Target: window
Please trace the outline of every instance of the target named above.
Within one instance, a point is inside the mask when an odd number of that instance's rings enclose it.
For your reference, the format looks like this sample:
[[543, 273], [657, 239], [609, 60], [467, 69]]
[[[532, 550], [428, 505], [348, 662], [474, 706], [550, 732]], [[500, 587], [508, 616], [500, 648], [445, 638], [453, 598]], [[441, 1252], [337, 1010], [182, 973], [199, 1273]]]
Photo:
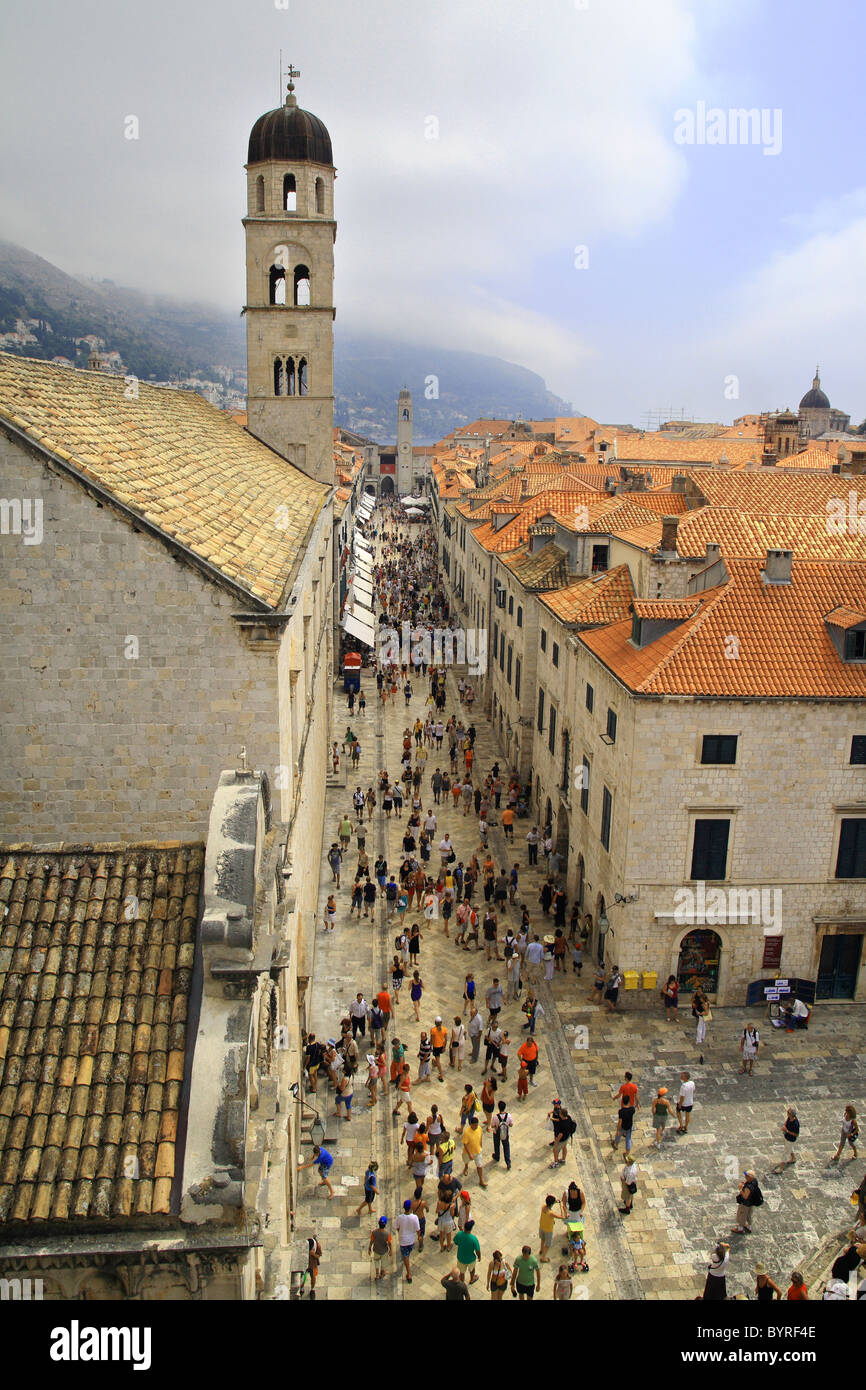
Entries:
[[323, 215], [325, 211], [324, 184], [323, 178], [318, 177], [315, 183], [315, 194], [316, 214]]
[[512, 673], [512, 661], [513, 649], [512, 644], [509, 643], [507, 651], [507, 658], [506, 679], [509, 685], [511, 685]]
[[603, 797], [602, 812], [600, 836], [601, 842], [605, 850], [609, 850], [612, 814], [612, 796], [606, 785], [603, 789]]
[[866, 878], [866, 818], [844, 818], [841, 823], [840, 836], [835, 878]]
[[517, 611], [517, 627], [520, 628], [523, 626], [523, 610], [521, 606], [518, 606]]
[[594, 544], [592, 548], [592, 556], [591, 567], [592, 573], [597, 573], [606, 571], [608, 567], [608, 548], [607, 544]]
[[845, 661], [859, 661], [866, 660], [866, 630], [853, 630], [845, 633]]
[[607, 709], [607, 716], [606, 731], [611, 743], [615, 743], [616, 739], [617, 723], [617, 714], [610, 708]]
[[561, 789], [567, 793], [570, 785], [570, 771], [571, 763], [570, 736], [567, 730], [562, 734], [562, 771], [560, 785]]
[[300, 307], [308, 307], [310, 303], [310, 273], [309, 268], [303, 265], [298, 265], [294, 272], [294, 305]]
[[537, 727], [538, 733], [544, 733], [545, 692], [540, 688], [538, 692]]
[[295, 363], [294, 358], [290, 357], [286, 359], [286, 394], [293, 397], [296, 393], [296, 386]]
[[256, 201], [255, 210], [260, 213], [265, 211], [265, 189], [263, 176], [259, 175], [256, 180]]
[[499, 633], [498, 624], [494, 623], [493, 630], [493, 659], [496, 660], [498, 655], [498, 649]]
[[513, 596], [509, 596], [508, 601], [508, 610], [509, 616], [513, 616], [514, 610], [514, 601]]
[[297, 203], [296, 182], [294, 174], [285, 174], [283, 184], [283, 206], [285, 211], [294, 212], [297, 210]]
[[733, 765], [736, 761], [738, 735], [704, 735], [702, 741], [701, 764], [720, 764]]
[[557, 712], [556, 708], [551, 704], [549, 715], [548, 744], [548, 748], [551, 753], [555, 755], [555, 740], [556, 734]]
[[283, 394], [284, 372], [282, 359], [276, 358], [274, 362], [274, 396], [280, 396]]
[[500, 643], [499, 660], [500, 670], [504, 672], [506, 644], [504, 632]]
[[560, 651], [558, 643], [554, 641], [552, 644], [551, 660], [554, 667], [558, 667], [559, 663], [559, 655]]
[[694, 827], [693, 852], [690, 877], [694, 880], [723, 880], [726, 876], [730, 821], [726, 819], [696, 819]]
[[521, 661], [518, 657], [515, 662], [514, 691], [515, 699], [520, 699], [521, 681]]
[[540, 645], [542, 653], [547, 651], [547, 634], [546, 630], [542, 628], [540, 631]]
[[286, 281], [285, 268], [272, 265], [269, 272], [269, 304], [285, 306], [286, 302]]
[[592, 686], [587, 682], [586, 689], [586, 698], [585, 696], [586, 709], [591, 713], [594, 707], [594, 691]]
[[308, 393], [307, 360], [301, 357], [298, 364], [298, 394], [305, 397]]
[[588, 759], [584, 756], [582, 760], [580, 799], [580, 806], [582, 811], [588, 815], [589, 805], [589, 789], [590, 767]]

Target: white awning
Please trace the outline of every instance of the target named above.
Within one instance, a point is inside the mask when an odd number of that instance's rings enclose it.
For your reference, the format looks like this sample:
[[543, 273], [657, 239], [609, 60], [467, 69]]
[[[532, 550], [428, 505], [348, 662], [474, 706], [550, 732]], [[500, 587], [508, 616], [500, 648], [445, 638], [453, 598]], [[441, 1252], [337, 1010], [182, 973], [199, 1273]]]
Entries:
[[371, 648], [375, 647], [375, 633], [374, 628], [364, 623], [352, 613], [347, 611], [344, 615], [342, 622], [343, 629], [351, 636], [360, 641], [365, 645]]
[[366, 580], [368, 584], [372, 584], [372, 568], [363, 556], [354, 556], [354, 573], [358, 574]]
[[374, 592], [372, 586], [364, 582], [363, 577], [357, 576], [353, 581], [351, 587], [351, 594], [361, 600], [367, 606], [372, 608]]
[[375, 615], [372, 609], [367, 607], [359, 599], [350, 599], [350, 605], [352, 615], [362, 622], [374, 628], [376, 625]]

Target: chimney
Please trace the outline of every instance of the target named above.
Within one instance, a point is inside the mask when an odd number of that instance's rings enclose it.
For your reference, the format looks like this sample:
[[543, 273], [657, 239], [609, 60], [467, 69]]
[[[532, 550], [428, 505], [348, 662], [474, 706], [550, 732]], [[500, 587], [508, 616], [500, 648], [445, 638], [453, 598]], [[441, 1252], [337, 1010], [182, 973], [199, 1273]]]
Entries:
[[662, 555], [676, 556], [677, 546], [677, 536], [679, 520], [678, 516], [663, 516], [662, 521], [662, 534], [660, 548]]
[[718, 561], [721, 555], [721, 548], [719, 543], [707, 543], [706, 548], [705, 563], [708, 567]]
[[615, 494], [618, 485], [615, 477], [608, 477], [605, 481], [605, 490], [607, 494]]
[[777, 549], [769, 549], [766, 555], [765, 567], [762, 573], [763, 582], [768, 585], [774, 585], [791, 584], [793, 551], [789, 550]]
[[681, 474], [675, 474], [672, 478], [670, 485], [670, 491], [676, 493], [685, 493], [686, 489], [686, 476]]

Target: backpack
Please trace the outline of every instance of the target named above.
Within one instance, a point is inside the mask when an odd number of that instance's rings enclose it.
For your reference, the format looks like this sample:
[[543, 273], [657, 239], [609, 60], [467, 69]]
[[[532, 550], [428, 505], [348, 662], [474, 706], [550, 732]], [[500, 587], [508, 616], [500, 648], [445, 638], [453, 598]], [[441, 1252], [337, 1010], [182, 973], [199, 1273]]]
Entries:
[[395, 901], [398, 894], [398, 885], [395, 883], [388, 882], [385, 887], [386, 899], [389, 901]]
[[756, 1181], [755, 1180], [752, 1196], [749, 1205], [757, 1207], [764, 1203], [764, 1197]]
[[572, 1117], [567, 1116], [562, 1118], [561, 1123], [561, 1128], [562, 1132], [566, 1138], [571, 1138], [576, 1131], [576, 1123]]

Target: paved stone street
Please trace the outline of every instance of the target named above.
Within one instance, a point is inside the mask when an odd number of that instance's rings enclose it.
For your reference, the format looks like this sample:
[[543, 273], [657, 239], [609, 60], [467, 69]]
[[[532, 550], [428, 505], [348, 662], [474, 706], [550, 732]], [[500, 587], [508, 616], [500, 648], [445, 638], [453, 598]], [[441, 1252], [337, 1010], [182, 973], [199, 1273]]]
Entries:
[[[537, 1086], [522, 1103], [516, 1097], [516, 1050], [525, 1036], [519, 1002], [506, 1005], [501, 1016], [513, 1039], [512, 1065], [498, 1092], [514, 1115], [511, 1173], [488, 1161], [485, 1191], [471, 1172], [466, 1179], [483, 1256], [474, 1297], [487, 1297], [483, 1283], [491, 1251], [498, 1246], [510, 1263], [525, 1242], [538, 1251], [538, 1217], [546, 1193], [559, 1198], [573, 1176], [587, 1195], [588, 1274], [575, 1274], [575, 1298], [691, 1299], [701, 1292], [708, 1253], [718, 1238], [732, 1241], [728, 1294], [753, 1292], [752, 1265], [762, 1259], [783, 1289], [794, 1266], [812, 1267], [821, 1248], [851, 1225], [850, 1193], [863, 1176], [866, 1158], [830, 1165], [845, 1103], [866, 1114], [863, 1007], [820, 1005], [808, 1032], [774, 1031], [760, 1010], [716, 1009], [701, 1065], [687, 1003], [677, 1024], [666, 1023], [662, 1011], [630, 1011], [627, 990], [613, 1016], [590, 1004], [591, 964], [580, 980], [568, 960], [568, 973], [537, 989], [545, 1012], [536, 1031], [541, 1056]], [[398, 1146], [405, 1112], [393, 1119], [391, 1097], [368, 1111], [361, 1058], [351, 1123], [333, 1117], [333, 1097], [323, 1081], [313, 1102], [326, 1121], [326, 1146], [335, 1154], [332, 1203], [312, 1170], [300, 1174], [296, 1226], [299, 1237], [317, 1231], [324, 1249], [317, 1297], [333, 1299], [441, 1299], [439, 1281], [452, 1261], [439, 1251], [432, 1222], [410, 1286], [402, 1278], [398, 1250], [389, 1277], [375, 1285], [366, 1247], [376, 1219], [355, 1214], [367, 1159], [378, 1159], [381, 1196], [376, 1211], [392, 1221], [413, 1186]], [[386, 924], [384, 904], [377, 905], [375, 923], [349, 918], [350, 890], [357, 854], [353, 844], [346, 857], [335, 934], [318, 933], [310, 1024], [319, 1038], [334, 1037], [356, 989], [371, 997], [389, 977], [396, 923]], [[344, 811], [350, 815], [353, 786], [376, 786], [378, 769], [398, 770], [403, 729], [423, 713], [428, 684], [418, 680], [410, 709], [400, 694], [382, 710], [372, 675], [364, 674], [367, 715], [350, 720], [363, 746], [359, 772], [342, 772], [330, 785], [320, 898], [322, 908], [333, 883], [324, 855]], [[504, 966], [455, 948], [453, 918], [445, 940], [441, 920], [425, 931], [419, 963], [425, 991], [417, 1024], [405, 983], [394, 1030], [404, 1041], [415, 1078], [418, 1034], [440, 1013], [447, 1025], [461, 1009], [464, 975], [473, 969], [481, 999], [495, 972], [504, 980]], [[634, 1146], [639, 1172], [634, 1212], [626, 1219], [618, 1213], [621, 1154], [611, 1148], [617, 1105], [611, 1100], [627, 1066], [641, 1087]], [[656, 1087], [666, 1084], [675, 1102], [683, 1067], [697, 1084], [690, 1134], [677, 1136], [669, 1124], [661, 1151], [654, 1150], [648, 1112]], [[532, 821], [517, 820], [514, 848], [505, 845], [501, 825], [491, 826], [490, 843], [497, 866], [521, 863], [518, 901], [529, 904], [534, 931], [553, 930], [537, 902], [544, 872], [526, 869], [525, 835]], [[420, 1120], [435, 1101], [454, 1131], [464, 1082], [470, 1079], [480, 1092], [482, 1061], [471, 1063], [463, 1068], [412, 1090]], [[554, 1096], [561, 1096], [578, 1124], [566, 1166], [550, 1172], [546, 1116]], [[755, 1168], [765, 1195], [750, 1237], [731, 1235], [738, 1178], [744, 1168]], [[370, 864], [381, 849], [396, 873], [407, 813], [387, 821], [379, 805], [367, 832]], [[477, 819], [439, 806], [436, 839], [447, 829], [463, 862], [479, 847]], [[797, 1106], [802, 1128], [796, 1167], [774, 1174], [783, 1146], [780, 1131], [788, 1103]], [[758, 1023], [763, 1045], [754, 1077], [739, 1074], [738, 1040], [746, 1019]], [[498, 753], [477, 701], [476, 783], [485, 776]], [[340, 738], [349, 718], [341, 684], [334, 691], [333, 737]], [[555, 1238], [550, 1266], [543, 1266], [541, 1298], [550, 1298], [561, 1242]], [[448, 765], [447, 742], [442, 754], [428, 757], [424, 807], [433, 804], [428, 772]], [[518, 930], [518, 905], [500, 914], [500, 938], [507, 920]], [[459, 706], [453, 681], [449, 680], [447, 716]], [[428, 1178], [424, 1195], [435, 1205], [436, 1179]], [[454, 1172], [463, 1173], [459, 1138]], [[473, 902], [484, 906], [479, 884]], [[489, 1134], [483, 1152], [493, 1157]]]

